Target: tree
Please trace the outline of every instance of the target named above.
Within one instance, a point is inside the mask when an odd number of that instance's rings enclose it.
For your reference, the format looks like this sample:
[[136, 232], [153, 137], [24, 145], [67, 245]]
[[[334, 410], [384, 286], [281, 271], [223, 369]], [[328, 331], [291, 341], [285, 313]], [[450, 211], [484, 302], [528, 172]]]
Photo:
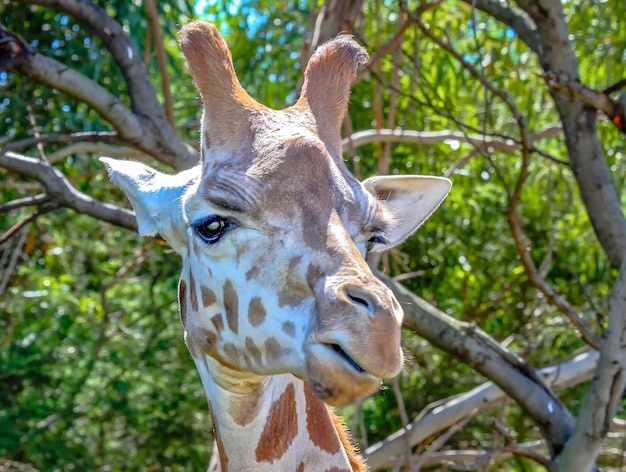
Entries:
[[[620, 430], [619, 410], [626, 357], [620, 343], [624, 333], [626, 221], [622, 211], [623, 195], [624, 65], [626, 38], [618, 23], [626, 7], [614, 0], [588, 6], [582, 2], [476, 0], [436, 2], [327, 2], [321, 5], [304, 2], [240, 2], [209, 6], [199, 13], [219, 25], [231, 46], [241, 81], [251, 94], [270, 106], [283, 107], [295, 99], [302, 61], [321, 40], [348, 29], [372, 54], [353, 92], [343, 151], [357, 177], [379, 172], [447, 174], [455, 184], [446, 205], [411, 241], [374, 263], [405, 305], [407, 353], [414, 359], [406, 372], [379, 395], [346, 412], [373, 468], [411, 464], [413, 470], [452, 461], [465, 466], [526, 469], [530, 460], [553, 470], [590, 470], [596, 463], [619, 467], [621, 440], [608, 434]], [[207, 424], [187, 427], [205, 409], [202, 398], [194, 397], [195, 374], [182, 345], [173, 307], [178, 262], [158, 242], [140, 241], [133, 235], [134, 221], [120, 194], [109, 186], [95, 158], [104, 153], [153, 161], [175, 170], [194, 164], [199, 105], [175, 42], [176, 25], [197, 14], [186, 2], [93, 2], [75, 0], [7, 1], [0, 17], [0, 84], [4, 91], [0, 148], [2, 249], [0, 304], [5, 310], [0, 432], [0, 457], [41, 465], [124, 468], [130, 453], [151, 469], [186, 463], [191, 470], [206, 462]]]

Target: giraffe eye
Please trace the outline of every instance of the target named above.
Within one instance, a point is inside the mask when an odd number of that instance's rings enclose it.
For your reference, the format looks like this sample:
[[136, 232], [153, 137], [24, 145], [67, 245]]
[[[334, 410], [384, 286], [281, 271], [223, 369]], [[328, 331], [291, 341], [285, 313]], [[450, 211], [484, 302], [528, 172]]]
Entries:
[[219, 216], [211, 216], [193, 224], [192, 227], [202, 240], [208, 244], [214, 244], [221, 238], [226, 231], [234, 226], [234, 223], [226, 219]]
[[382, 233], [381, 233], [371, 238], [367, 241], [367, 249], [368, 251], [372, 250], [375, 245], [380, 244], [388, 244], [388, 240], [386, 239]]

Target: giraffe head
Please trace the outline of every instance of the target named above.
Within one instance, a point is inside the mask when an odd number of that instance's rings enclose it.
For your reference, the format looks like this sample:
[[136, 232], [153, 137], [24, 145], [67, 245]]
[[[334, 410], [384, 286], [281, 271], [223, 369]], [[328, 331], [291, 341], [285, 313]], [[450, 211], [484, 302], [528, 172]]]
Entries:
[[386, 250], [410, 236], [438, 206], [451, 188], [448, 179], [417, 176], [374, 177], [359, 183], [342, 162], [340, 129], [358, 64], [367, 59], [367, 54], [350, 36], [341, 36], [317, 49], [306, 68], [301, 96], [293, 107], [278, 111], [260, 105], [245, 92], [237, 80], [229, 50], [215, 27], [198, 21], [183, 28], [180, 43], [204, 105], [201, 133], [202, 165], [176, 175], [165, 175], [139, 163], [103, 159], [113, 181], [126, 192], [135, 210], [141, 235], [160, 234], [182, 256], [183, 266], [179, 289], [179, 301], [186, 342], [194, 359], [209, 357], [231, 375], [290, 373], [309, 382], [316, 395], [330, 404], [343, 405], [374, 392], [382, 379], [397, 376], [404, 362], [399, 337], [403, 312], [390, 290], [374, 277], [365, 261], [366, 252]]

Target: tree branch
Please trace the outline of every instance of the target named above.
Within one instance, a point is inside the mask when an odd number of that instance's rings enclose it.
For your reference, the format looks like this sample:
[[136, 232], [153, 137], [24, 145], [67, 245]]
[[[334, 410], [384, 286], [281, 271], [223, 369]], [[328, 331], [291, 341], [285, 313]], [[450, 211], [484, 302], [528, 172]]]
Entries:
[[51, 135], [36, 136], [18, 141], [10, 142], [5, 146], [0, 148], [0, 156], [10, 151], [15, 151], [39, 144], [46, 143], [66, 143], [90, 141], [96, 141], [114, 143], [120, 142], [117, 133], [113, 132], [82, 132], [69, 134]]
[[0, 215], [7, 213], [16, 209], [22, 208], [27, 206], [31, 206], [40, 205], [49, 201], [49, 197], [44, 194], [18, 199], [9, 202], [3, 205], [0, 205]]
[[2, 247], [5, 243], [11, 239], [28, 224], [34, 221], [41, 216], [55, 210], [59, 208], [59, 204], [54, 204], [42, 208], [21, 220], [0, 236], [0, 247]]
[[[471, 144], [477, 148], [495, 150], [505, 152], [513, 152], [519, 150], [522, 146], [520, 142], [514, 139], [494, 138], [487, 138], [483, 135], [474, 135], [450, 130], [436, 131], [422, 131], [395, 129], [370, 129], [353, 133], [350, 137], [343, 139], [342, 144], [343, 152], [347, 152], [351, 147], [356, 148], [367, 144], [380, 143], [401, 143], [427, 145], [439, 144], [448, 141]], [[529, 134], [528, 140], [531, 145], [540, 140], [561, 135], [563, 130], [558, 126], [550, 126], [544, 130], [533, 134]]]
[[[620, 268], [626, 256], [626, 220], [607, 164], [598, 138], [596, 109], [579, 100], [575, 100], [558, 92], [551, 90], [563, 127], [571, 167], [579, 187], [581, 196], [597, 237], [613, 267]], [[527, 12], [534, 20], [541, 47], [537, 51], [542, 68], [546, 72], [551, 72], [574, 82], [580, 81], [578, 64], [561, 2], [554, 0], [518, 0], [517, 4]]]
[[[132, 48], [121, 53], [121, 45], [130, 44], [125, 35], [122, 42], [117, 32], [114, 39], [105, 40], [111, 21], [121, 32], [121, 27], [102, 10], [106, 18], [101, 25], [98, 30], [106, 44], [111, 47], [115, 58], [125, 74], [133, 107], [133, 112], [120, 100], [97, 83], [75, 70], [34, 50], [15, 35], [4, 29], [2, 33], [11, 43], [20, 46], [6, 49], [10, 52], [10, 58], [6, 60], [4, 49], [0, 49], [0, 65], [9, 62], [12, 67], [36, 81], [58, 90], [88, 104], [115, 127], [121, 140], [142, 150], [178, 170], [189, 168], [196, 164], [199, 158], [197, 152], [183, 143], [169, 124], [156, 100], [153, 89], [141, 60]], [[69, 14], [75, 11], [70, 6], [76, 7], [81, 13], [101, 10], [87, 1], [71, 0], [39, 2], [22, 1], [24, 3], [38, 3], [50, 6], [66, 7]], [[151, 99], [146, 97], [147, 92], [153, 93]], [[12, 51], [19, 51], [17, 55]]]
[[447, 315], [412, 293], [382, 273], [376, 272], [377, 276], [390, 287], [404, 309], [406, 326], [435, 346], [453, 355], [495, 383], [520, 405], [541, 429], [553, 454], [560, 452], [574, 428], [574, 420], [570, 413], [561, 402], [526, 363], [513, 353], [505, 349], [474, 325], [459, 321]]
[[522, 11], [497, 0], [463, 0], [465, 3], [482, 11], [504, 24], [510, 27], [521, 40], [533, 51], [537, 53], [539, 46], [539, 37], [530, 18]]
[[626, 382], [626, 261], [622, 266], [610, 297], [609, 318], [609, 324], [602, 342], [602, 348], [596, 374], [580, 414], [574, 433], [561, 454], [557, 459], [558, 471], [583, 470], [590, 470], [599, 454], [603, 441], [610, 429], [613, 417], [617, 411]]
[[124, 146], [114, 146], [102, 143], [86, 142], [79, 142], [70, 145], [48, 154], [48, 161], [52, 164], [61, 161], [69, 156], [82, 153], [92, 153], [109, 156], [130, 157], [140, 160], [146, 160], [150, 156], [145, 152], [135, 148]]
[[86, 214], [115, 225], [136, 231], [137, 226], [134, 214], [130, 211], [105, 202], [100, 201], [75, 189], [62, 173], [53, 167], [33, 158], [17, 154], [11, 151], [0, 157], [0, 165], [11, 171], [18, 173], [24, 176], [39, 180], [45, 187], [51, 199], [66, 207], [70, 208], [79, 213]]
[[613, 100], [604, 92], [598, 92], [584, 85], [577, 81], [573, 81], [566, 77], [555, 73], [547, 72], [542, 76], [549, 87], [553, 90], [561, 93], [569, 97], [580, 101], [602, 112], [615, 124], [619, 131], [626, 134], [626, 113], [625, 106], [621, 101]]
[[[396, 457], [404, 456], [404, 447], [407, 442], [412, 447], [423, 442], [443, 429], [450, 427], [465, 417], [476, 409], [482, 410], [490, 407], [506, 398], [507, 394], [493, 382], [487, 382], [465, 393], [434, 402], [425, 407], [406, 429], [401, 429], [389, 436], [384, 440], [369, 447], [364, 454], [370, 467], [374, 469], [393, 466], [397, 461]], [[573, 357], [573, 359], [537, 370], [535, 374], [555, 390], [566, 388], [590, 380], [596, 367], [600, 354], [595, 351], [589, 351]]]
[[115, 19], [108, 15], [104, 9], [88, 0], [14, 0], [18, 3], [24, 4], [39, 5], [69, 14], [83, 23], [101, 39], [121, 71], [127, 84], [129, 93], [132, 103], [132, 108], [135, 113], [148, 116], [156, 111], [162, 116], [155, 92], [146, 69], [141, 60], [140, 55], [135, 46], [126, 35], [121, 26]]

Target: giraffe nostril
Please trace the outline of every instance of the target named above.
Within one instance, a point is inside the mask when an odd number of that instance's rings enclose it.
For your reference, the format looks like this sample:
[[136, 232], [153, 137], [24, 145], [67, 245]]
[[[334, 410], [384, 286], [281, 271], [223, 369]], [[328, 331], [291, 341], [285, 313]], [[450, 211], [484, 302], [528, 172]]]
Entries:
[[370, 315], [374, 315], [376, 310], [375, 305], [368, 296], [368, 294], [364, 293], [360, 290], [351, 287], [349, 288], [345, 288], [344, 291], [347, 299], [355, 305], [357, 305], [365, 309]]
[[354, 296], [349, 293], [347, 293], [348, 298], [352, 301], [357, 304], [359, 304], [367, 308], [369, 308], [370, 305], [369, 304], [365, 299], [355, 296]]

